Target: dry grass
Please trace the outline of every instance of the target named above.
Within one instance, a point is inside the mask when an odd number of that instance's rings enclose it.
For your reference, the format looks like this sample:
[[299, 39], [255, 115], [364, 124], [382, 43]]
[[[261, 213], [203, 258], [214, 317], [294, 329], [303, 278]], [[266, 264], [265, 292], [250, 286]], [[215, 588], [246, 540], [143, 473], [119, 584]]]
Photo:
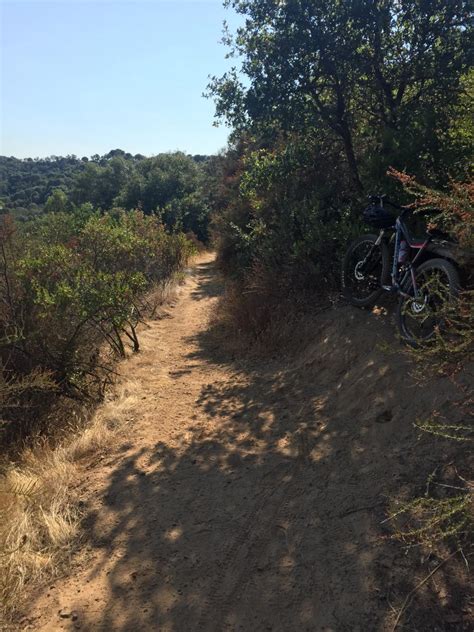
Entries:
[[109, 446], [112, 433], [125, 426], [132, 410], [136, 410], [138, 385], [128, 380], [126, 384], [120, 385], [108, 397], [96, 412], [90, 423], [71, 437], [54, 448], [44, 444], [24, 452], [16, 465], [4, 465], [3, 474], [0, 481], [0, 615], [10, 617], [21, 607], [25, 594], [25, 588], [37, 582], [59, 574], [65, 569], [79, 540], [81, 515], [75, 488], [80, 475], [81, 461]]
[[269, 288], [244, 287], [227, 280], [224, 294], [214, 310], [210, 324], [216, 334], [220, 334], [223, 346], [230, 351], [260, 356], [277, 352], [281, 353], [298, 349], [314, 336], [314, 320], [317, 315], [333, 307], [337, 299], [336, 295], [327, 296], [322, 299], [313, 293], [300, 293], [299, 302], [293, 297], [281, 296]]
[[160, 316], [160, 308], [174, 302], [177, 297], [177, 286], [183, 282], [186, 273], [178, 271], [174, 274], [172, 279], [168, 280], [156, 285], [142, 297], [140, 308], [140, 313], [152, 319]]

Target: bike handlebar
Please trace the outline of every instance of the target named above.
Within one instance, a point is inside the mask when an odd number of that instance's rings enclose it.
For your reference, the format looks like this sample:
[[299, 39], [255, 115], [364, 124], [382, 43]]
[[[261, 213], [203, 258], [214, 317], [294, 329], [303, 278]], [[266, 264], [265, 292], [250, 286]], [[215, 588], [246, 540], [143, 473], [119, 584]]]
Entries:
[[374, 202], [379, 201], [383, 201], [386, 197], [385, 193], [380, 195], [376, 194], [370, 194], [368, 197], [369, 201]]
[[368, 195], [369, 200], [373, 203], [378, 203], [382, 205], [385, 203], [394, 208], [403, 212], [401, 213], [403, 214], [412, 210], [407, 207], [401, 206], [389, 200], [385, 194], [381, 194], [377, 195]]

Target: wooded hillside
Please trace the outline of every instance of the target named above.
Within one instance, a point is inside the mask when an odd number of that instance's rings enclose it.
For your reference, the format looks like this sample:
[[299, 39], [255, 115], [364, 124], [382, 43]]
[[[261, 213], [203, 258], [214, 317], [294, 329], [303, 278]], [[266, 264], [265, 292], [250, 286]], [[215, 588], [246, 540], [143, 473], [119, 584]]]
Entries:
[[96, 155], [79, 159], [75, 156], [60, 157], [54, 156], [43, 159], [19, 159], [12, 157], [0, 157], [0, 203], [3, 213], [12, 213], [17, 219], [24, 220], [40, 215], [44, 212], [68, 212], [74, 207], [89, 202], [95, 209], [108, 210], [114, 207], [121, 207], [129, 210], [139, 208], [148, 214], [157, 212], [170, 228], [193, 232], [202, 240], [206, 240], [210, 201], [207, 181], [215, 158], [204, 156], [190, 156], [181, 152], [167, 153], [148, 158], [140, 154], [132, 155], [116, 148], [103, 156]]

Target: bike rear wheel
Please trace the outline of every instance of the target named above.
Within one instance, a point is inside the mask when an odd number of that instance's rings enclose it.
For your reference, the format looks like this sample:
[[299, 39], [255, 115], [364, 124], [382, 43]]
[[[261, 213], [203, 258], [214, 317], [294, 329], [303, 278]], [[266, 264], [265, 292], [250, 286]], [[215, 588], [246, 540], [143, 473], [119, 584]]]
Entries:
[[460, 284], [458, 272], [453, 264], [443, 259], [431, 259], [420, 265], [414, 272], [418, 294], [416, 298], [411, 278], [403, 288], [404, 293], [410, 295], [400, 297], [396, 317], [398, 326], [402, 339], [414, 348], [433, 339], [445, 329], [450, 316], [456, 308], [456, 300], [460, 291]]
[[377, 244], [377, 235], [369, 234], [361, 236], [351, 244], [344, 258], [342, 272], [342, 289], [344, 297], [352, 304], [359, 307], [365, 307], [373, 305], [382, 292], [382, 285], [389, 276], [389, 254], [387, 246], [383, 241]]

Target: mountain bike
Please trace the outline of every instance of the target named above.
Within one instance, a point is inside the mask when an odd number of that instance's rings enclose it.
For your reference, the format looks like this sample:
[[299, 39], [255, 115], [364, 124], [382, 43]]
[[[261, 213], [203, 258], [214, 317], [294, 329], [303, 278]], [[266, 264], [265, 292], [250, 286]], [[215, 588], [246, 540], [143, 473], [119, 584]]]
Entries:
[[[444, 329], [460, 289], [459, 267], [457, 263], [456, 244], [437, 231], [428, 229], [422, 239], [414, 238], [405, 222], [412, 210], [389, 201], [384, 194], [369, 196], [370, 203], [363, 213], [364, 221], [372, 227], [378, 229], [380, 233], [362, 235], [351, 244], [344, 258], [342, 273], [342, 284], [343, 294], [350, 303], [359, 307], [373, 306], [384, 291], [399, 296], [396, 319], [401, 338], [413, 347], [426, 342]], [[393, 208], [397, 213], [390, 212], [386, 206]]]

